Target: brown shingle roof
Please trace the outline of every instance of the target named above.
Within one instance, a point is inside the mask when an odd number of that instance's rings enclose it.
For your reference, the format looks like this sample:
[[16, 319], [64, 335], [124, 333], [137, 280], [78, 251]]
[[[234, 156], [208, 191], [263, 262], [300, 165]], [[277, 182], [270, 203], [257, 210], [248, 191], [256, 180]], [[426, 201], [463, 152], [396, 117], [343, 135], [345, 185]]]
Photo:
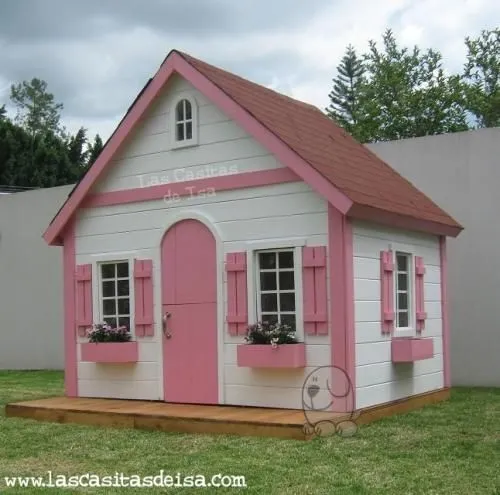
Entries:
[[384, 213], [395, 214], [461, 229], [459, 224], [425, 195], [368, 149], [359, 143], [317, 108], [306, 103], [298, 101], [206, 63], [181, 52], [182, 57], [278, 137], [296, 153], [326, 178], [354, 203], [352, 210], [364, 211], [371, 209]]

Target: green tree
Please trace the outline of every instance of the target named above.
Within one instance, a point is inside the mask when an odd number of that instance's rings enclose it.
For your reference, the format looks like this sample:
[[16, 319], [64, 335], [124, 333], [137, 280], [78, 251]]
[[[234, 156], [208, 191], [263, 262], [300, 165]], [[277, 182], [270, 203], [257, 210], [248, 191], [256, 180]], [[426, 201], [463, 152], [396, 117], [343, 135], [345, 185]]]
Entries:
[[63, 133], [60, 124], [60, 113], [63, 108], [62, 103], [56, 103], [53, 95], [47, 91], [47, 83], [40, 79], [34, 78], [30, 81], [25, 81], [11, 86], [11, 93], [10, 97], [12, 102], [17, 109], [16, 120], [32, 137], [40, 133], [48, 131], [58, 134]]
[[463, 79], [466, 85], [466, 92], [467, 108], [474, 116], [479, 127], [491, 127], [500, 126], [500, 27], [493, 30], [483, 30], [478, 38], [466, 37], [465, 42], [467, 50], [467, 60], [464, 68]]
[[0, 122], [0, 184], [7, 185], [29, 187], [49, 187], [74, 183], [85, 170], [70, 161], [67, 142], [55, 133], [49, 131], [32, 136], [22, 127], [6, 118]]
[[96, 134], [94, 141], [91, 145], [89, 145], [88, 153], [87, 166], [89, 167], [93, 164], [100, 154], [103, 148], [104, 147], [103, 142], [99, 134]]
[[7, 118], [6, 114], [6, 110], [5, 105], [1, 105], [3, 106], [0, 106], [0, 121], [1, 121]]
[[363, 127], [359, 125], [361, 116], [360, 100], [360, 89], [365, 71], [362, 59], [359, 58], [353, 46], [349, 45], [346, 50], [346, 52], [337, 68], [337, 76], [332, 80], [333, 84], [332, 90], [329, 95], [330, 103], [326, 110], [329, 117], [335, 120], [345, 129], [357, 139], [363, 140], [366, 137], [361, 134]]
[[87, 157], [89, 153], [87, 146], [87, 137], [86, 135], [87, 131], [85, 128], [81, 127], [74, 136], [70, 136], [68, 144], [68, 152], [69, 158], [72, 164], [77, 167], [84, 169], [87, 164]]
[[391, 30], [386, 30], [381, 49], [374, 40], [369, 42], [369, 50], [363, 57], [364, 74], [356, 89], [357, 121], [352, 130], [346, 129], [363, 142], [382, 141], [459, 131], [468, 129], [463, 87], [458, 76], [448, 76], [444, 73], [441, 53], [431, 49], [423, 52], [416, 46], [411, 49], [399, 47]]

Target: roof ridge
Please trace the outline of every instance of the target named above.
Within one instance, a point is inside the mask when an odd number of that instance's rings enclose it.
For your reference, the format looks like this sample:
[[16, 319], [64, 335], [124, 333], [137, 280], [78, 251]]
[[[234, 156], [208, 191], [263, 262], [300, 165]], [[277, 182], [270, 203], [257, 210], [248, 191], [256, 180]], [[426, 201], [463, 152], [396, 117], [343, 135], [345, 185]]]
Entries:
[[321, 110], [316, 106], [312, 104], [287, 95], [276, 90], [235, 73], [197, 58], [185, 52], [177, 50], [172, 50], [176, 52], [189, 62], [194, 61], [195, 62], [224, 73], [227, 75], [238, 79], [246, 84], [250, 84], [255, 86], [262, 90], [268, 91], [281, 98], [287, 99], [296, 104], [313, 109], [321, 113]]

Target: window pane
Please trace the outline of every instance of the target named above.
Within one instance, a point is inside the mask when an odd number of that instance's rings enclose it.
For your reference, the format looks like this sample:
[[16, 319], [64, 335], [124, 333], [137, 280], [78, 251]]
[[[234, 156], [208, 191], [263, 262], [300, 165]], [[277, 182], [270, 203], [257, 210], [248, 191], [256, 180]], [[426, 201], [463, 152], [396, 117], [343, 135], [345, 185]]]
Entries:
[[279, 255], [279, 268], [293, 268], [293, 252], [280, 252]]
[[115, 296], [115, 281], [106, 281], [102, 283], [103, 297], [111, 297]]
[[177, 124], [177, 126], [176, 137], [177, 141], [183, 141], [184, 139], [184, 126], [181, 122], [180, 124]]
[[102, 278], [105, 279], [114, 278], [115, 276], [115, 264], [102, 264], [101, 266], [101, 270]]
[[129, 299], [127, 298], [125, 299], [119, 299], [118, 302], [118, 314], [121, 315], [126, 315], [130, 314], [130, 308]]
[[278, 322], [278, 318], [277, 314], [263, 314], [262, 316], [262, 320], [263, 324], [265, 322], [270, 324]]
[[293, 293], [286, 293], [284, 294], [280, 294], [280, 311], [295, 311], [295, 294]]
[[276, 253], [261, 253], [259, 254], [259, 258], [260, 268], [263, 269], [272, 269], [276, 268]]
[[407, 290], [408, 288], [407, 284], [408, 278], [406, 274], [398, 274], [397, 285], [397, 289], [400, 290]]
[[399, 314], [398, 312], [398, 327], [403, 328], [404, 328], [409, 326], [408, 317], [408, 313], [404, 312], [400, 312]]
[[400, 254], [398, 254], [397, 257], [397, 267], [398, 271], [407, 271], [407, 268], [408, 256]]
[[121, 296], [125, 296], [129, 295], [129, 280], [119, 280], [117, 281], [118, 289], [118, 295]]
[[186, 125], [186, 139], [192, 139], [192, 122], [187, 122]]
[[129, 266], [127, 262], [122, 262], [124, 263], [118, 263], [117, 266], [117, 276], [120, 277], [128, 277], [129, 275]]
[[113, 317], [107, 317], [103, 319], [107, 324], [114, 328], [116, 328], [117, 324], [117, 319]]
[[116, 300], [114, 299], [107, 299], [103, 300], [103, 314], [106, 315], [115, 315], [116, 313]]
[[408, 308], [408, 294], [406, 293], [398, 293], [397, 298], [398, 296], [398, 310], [407, 310]]
[[184, 101], [186, 100], [182, 100], [177, 104], [176, 111], [176, 121], [183, 121], [184, 119]]
[[290, 271], [286, 272], [280, 272], [279, 275], [279, 281], [280, 289], [283, 290], [293, 290], [294, 288], [294, 273], [293, 271]]
[[129, 331], [130, 329], [130, 318], [128, 317], [121, 317], [120, 319], [119, 317], [118, 324], [120, 326], [125, 326]]
[[191, 120], [192, 118], [192, 111], [191, 104], [188, 100], [184, 100], [185, 106], [185, 119], [187, 120]]
[[277, 294], [262, 294], [261, 297], [261, 308], [262, 312], [277, 312], [278, 308], [277, 307]]
[[260, 278], [261, 290], [264, 291], [275, 290], [277, 289], [276, 276], [276, 272], [261, 272], [260, 274]]
[[296, 319], [295, 315], [281, 315], [281, 323], [284, 324], [289, 325], [295, 332], [296, 326]]

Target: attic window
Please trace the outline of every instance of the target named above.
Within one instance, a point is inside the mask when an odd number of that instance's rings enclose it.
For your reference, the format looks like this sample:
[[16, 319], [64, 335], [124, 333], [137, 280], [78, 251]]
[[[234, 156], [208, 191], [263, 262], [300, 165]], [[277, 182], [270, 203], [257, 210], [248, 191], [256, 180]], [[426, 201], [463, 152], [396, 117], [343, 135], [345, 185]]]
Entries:
[[183, 96], [175, 102], [172, 109], [173, 118], [172, 119], [172, 141], [173, 147], [178, 147], [189, 146], [197, 144], [197, 111], [196, 102], [190, 97]]

